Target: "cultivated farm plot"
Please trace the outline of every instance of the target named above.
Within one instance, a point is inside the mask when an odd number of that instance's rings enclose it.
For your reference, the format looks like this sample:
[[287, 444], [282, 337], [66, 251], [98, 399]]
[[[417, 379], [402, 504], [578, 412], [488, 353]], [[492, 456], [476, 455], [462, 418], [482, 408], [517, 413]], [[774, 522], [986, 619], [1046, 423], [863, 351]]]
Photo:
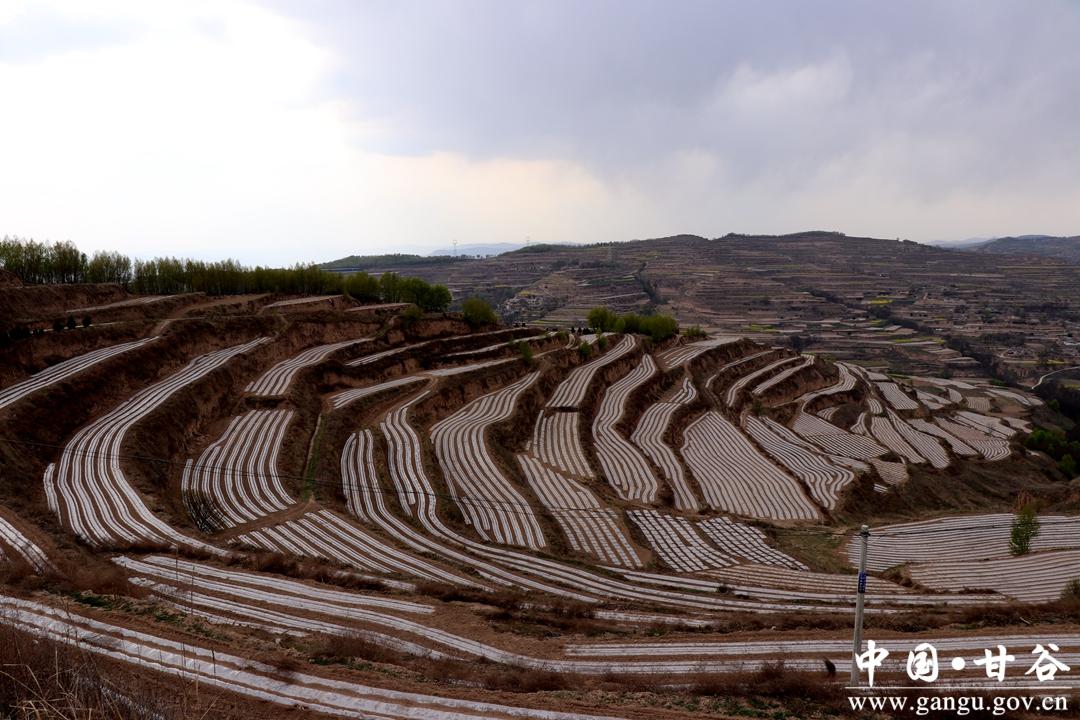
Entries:
[[999, 438], [1006, 439], [1012, 438], [1016, 434], [1016, 430], [1000, 418], [960, 409], [955, 416], [956, 420], [973, 428]]
[[763, 394], [773, 387], [779, 384], [800, 371], [814, 364], [815, 357], [811, 355], [805, 355], [801, 363], [787, 367], [780, 372], [764, 380], [752, 389], [751, 394], [755, 396], [759, 396]]
[[184, 468], [181, 484], [185, 504], [191, 516], [202, 529], [211, 532], [253, 521], [270, 514], [284, 510], [295, 502], [281, 484], [277, 471], [277, 459], [286, 429], [293, 416], [292, 410], [255, 410], [234, 418], [220, 439], [208, 446], [197, 459], [189, 459]]
[[391, 576], [404, 576], [442, 582], [453, 576], [427, 561], [395, 548], [328, 510], [322, 509], [306, 513], [296, 518], [259, 528], [237, 536], [236, 543], [263, 550], [301, 557], [320, 558], [359, 569]]
[[[484, 575], [529, 591], [535, 590], [584, 602], [596, 602], [598, 597], [645, 602], [692, 611], [730, 609], [773, 612], [814, 609], [810, 605], [751, 601], [674, 592], [620, 581], [576, 566], [481, 543], [458, 534], [443, 523], [435, 511], [437, 496], [428, 480], [422, 462], [420, 441], [407, 419], [408, 408], [422, 398], [413, 398], [388, 414], [381, 426], [387, 443], [387, 459], [391, 478], [406, 511], [415, 515], [427, 533], [418, 533], [409, 526], [381, 513], [374, 502], [364, 509], [370, 514], [376, 514], [379, 526], [407, 545], [450, 558], [457, 563], [473, 567]], [[347, 459], [343, 454], [343, 477], [354, 477], [365, 472], [366, 462]], [[381, 494], [362, 492], [357, 495], [358, 503], [377, 500]], [[363, 444], [364, 433], [356, 433], [357, 445]], [[346, 494], [353, 492], [349, 487], [359, 481], [347, 480]], [[353, 459], [361, 453], [351, 452]]]
[[86, 353], [41, 370], [25, 380], [0, 390], [0, 409], [19, 401], [27, 396], [44, 388], [62, 381], [95, 365], [156, 340], [155, 336], [130, 342], [110, 346]]
[[801, 359], [799, 356], [793, 357], [783, 358], [753, 372], [739, 378], [728, 387], [724, 395], [725, 404], [729, 407], [734, 407], [741, 391], [745, 388], [759, 379], [777, 371], [778, 369]]
[[439, 659], [451, 657], [547, 671], [598, 674], [617, 672], [651, 675], [658, 673], [694, 673], [708, 670], [712, 665], [681, 661], [658, 663], [652, 660], [550, 658], [506, 649], [441, 628], [431, 607], [378, 605], [373, 602], [349, 602], [334, 590], [287, 582], [279, 588], [268, 583], [269, 578], [255, 573], [231, 572], [223, 576], [232, 582], [222, 583], [222, 570], [199, 563], [183, 563], [184, 573], [162, 564], [125, 559], [117, 561], [136, 575], [130, 581], [177, 607], [216, 623], [257, 627], [273, 634], [300, 635], [319, 633], [327, 635], [356, 636], [375, 644], [409, 654]]
[[947, 432], [939, 426], [922, 419], [914, 419], [910, 421], [912, 427], [925, 434], [930, 435], [945, 441], [949, 446], [953, 453], [963, 457], [976, 457], [981, 453], [955, 436]]
[[796, 400], [802, 408], [812, 401], [818, 398], [851, 391], [856, 387], [857, 379], [850, 366], [846, 363], [838, 362], [836, 366], [839, 376], [838, 381], [834, 384], [825, 388], [807, 393]]
[[658, 354], [657, 358], [663, 368], [668, 369], [686, 364], [707, 351], [735, 341], [737, 337], [731, 336], [729, 337], [720, 337], [707, 340], [689, 343], [671, 348]]
[[981, 560], [943, 560], [912, 564], [909, 568], [912, 578], [921, 584], [935, 589], [954, 592], [974, 590], [988, 590], [998, 592], [1022, 602], [1048, 602], [1058, 599], [1068, 583], [1080, 574], [1080, 550], [1059, 550], [1028, 554], [1020, 556]]
[[792, 428], [798, 435], [831, 454], [865, 461], [887, 454], [888, 450], [869, 438], [849, 432], [814, 415], [800, 412], [795, 417]]
[[610, 386], [604, 394], [597, 412], [592, 429], [596, 453], [606, 479], [621, 499], [651, 502], [656, 498], [657, 482], [650, 469], [647, 461], [638, 449], [619, 433], [616, 426], [624, 413], [626, 401], [629, 395], [657, 371], [651, 356], [645, 355], [640, 364], [624, 377]]
[[433, 426], [431, 430], [431, 439], [452, 495], [466, 519], [485, 540], [537, 549], [546, 544], [531, 506], [499, 469], [488, 452], [483, 435], [489, 426], [509, 418], [519, 395], [537, 379], [540, 373], [534, 372], [501, 390], [482, 396]]
[[666, 514], [655, 510], [629, 510], [627, 515], [639, 529], [662, 562], [677, 572], [696, 572], [711, 568], [720, 568], [735, 564], [736, 560], [722, 553], [712, 546], [700, 535], [691, 522], [684, 517]]
[[398, 355], [431, 344], [431, 341], [424, 341], [418, 343], [392, 348], [359, 357], [347, 362], [345, 366], [356, 367], [374, 363], [384, 358]]
[[903, 462], [886, 461], [879, 458], [875, 458], [868, 461], [886, 484], [886, 486], [875, 486], [875, 491], [882, 492], [889, 490], [887, 486], [897, 486], [905, 484], [909, 479], [907, 467]]
[[739, 366], [743, 365], [763, 356], [775, 353], [779, 348], [771, 348], [765, 350], [756, 352], [729, 362], [722, 366], [706, 380], [705, 385], [706, 388], [710, 387], [713, 381], [722, 373]]
[[65, 447], [58, 462], [48, 467], [44, 479], [46, 495], [50, 507], [71, 530], [90, 544], [163, 542], [198, 547], [212, 551], [217, 551], [202, 542], [181, 534], [154, 514], [128, 480], [119, 464], [125, 435], [135, 424], [149, 415], [177, 392], [223, 366], [232, 359], [267, 342], [269, 338], [260, 338], [194, 358], [185, 368], [165, 379], [146, 388], [79, 431]]
[[709, 505], [715, 509], [755, 518], [783, 520], [811, 520], [819, 518], [820, 514], [803, 492], [799, 482], [779, 469], [760, 454], [756, 447], [733, 425], [717, 412], [708, 412], [686, 428], [684, 445], [681, 450]]
[[1030, 407], [1035, 407], [1043, 404], [1042, 400], [1033, 395], [1021, 393], [1016, 391], [997, 388], [987, 388], [986, 392], [993, 395], [1009, 400], [1023, 406]]
[[427, 378], [420, 376], [404, 376], [373, 385], [343, 391], [330, 397], [329, 401], [332, 409], [337, 410], [357, 400], [388, 390], [426, 381]]
[[86, 307], [69, 309], [65, 311], [65, 315], [77, 315], [121, 308], [146, 305], [155, 303], [172, 298], [177, 297], [176, 295], [147, 295], [106, 304]]
[[474, 371], [484, 368], [515, 362], [517, 358], [504, 358], [469, 364], [435, 369], [425, 371], [421, 374], [431, 377], [448, 377]]
[[[743, 596], [773, 601], [798, 599], [853, 604], [858, 582], [856, 575], [836, 575], [762, 565], [739, 565], [730, 568], [708, 571], [707, 575], [718, 580], [731, 591]], [[901, 586], [870, 575], [867, 579], [867, 596], [876, 608], [882, 606], [908, 608], [939, 605], [958, 606], [997, 604], [1005, 602], [1006, 598], [996, 594], [981, 594], [951, 595], [915, 593]]]
[[55, 642], [75, 646], [82, 652], [122, 661], [187, 682], [194, 678], [203, 685], [291, 709], [301, 706], [310, 711], [336, 716], [391, 718], [395, 720], [458, 720], [522, 718], [529, 720], [572, 720], [590, 715], [523, 708], [379, 688], [308, 672], [290, 672], [284, 680], [279, 669], [267, 664], [194, 644], [188, 639], [181, 641], [105, 623], [70, 610], [6, 596], [0, 596], [0, 622]]
[[848, 468], [834, 464], [784, 426], [769, 418], [762, 419], [747, 413], [743, 420], [747, 433], [774, 459], [806, 484], [813, 499], [829, 510], [835, 508], [840, 494], [846, 486], [855, 480], [855, 474]]
[[327, 344], [310, 348], [298, 354], [279, 363], [270, 369], [259, 378], [248, 385], [246, 391], [257, 396], [270, 397], [284, 395], [296, 375], [301, 369], [318, 364], [337, 351], [361, 342], [369, 341], [373, 338], [362, 338], [340, 342]]
[[[945, 555], [951, 560], [975, 561], [1009, 556], [1009, 540], [1014, 516], [1007, 513], [964, 515], [873, 528], [869, 544], [867, 567], [876, 572], [907, 562], [935, 563]], [[1080, 517], [1060, 515], [1040, 516], [1040, 530], [1031, 543], [1032, 551], [1080, 549]], [[859, 539], [856, 537], [849, 541], [847, 548], [848, 557], [857, 564]]]
[[821, 410], [816, 413], [818, 417], [831, 422], [834, 415], [841, 409], [840, 406], [833, 406]]
[[870, 430], [872, 435], [876, 440], [907, 462], [914, 464], [921, 464], [927, 462], [901, 435], [889, 418], [876, 415], [870, 418]]
[[988, 461], [996, 461], [1008, 458], [1012, 452], [1008, 441], [988, 434], [967, 424], [940, 417], [934, 420], [940, 428], [977, 451]]
[[718, 517], [698, 522], [697, 527], [725, 554], [753, 563], [769, 566], [785, 567], [805, 571], [806, 565], [769, 545], [765, 533], [759, 529], [750, 525], [738, 522], [726, 517]]
[[14, 557], [20, 558], [38, 573], [49, 571], [53, 567], [46, 552], [9, 519], [0, 512], [0, 561]]
[[555, 390], [547, 403], [547, 407], [577, 409], [584, 399], [590, 382], [600, 368], [613, 362], [633, 350], [636, 344], [635, 339], [630, 335], [625, 335], [618, 344], [596, 359], [574, 368]]
[[900, 435], [917, 453], [928, 461], [934, 468], [943, 469], [949, 466], [950, 462], [947, 453], [935, 436], [920, 431], [906, 420], [890, 411], [889, 418], [893, 426]]
[[531, 488], [542, 504], [559, 525], [573, 550], [591, 555], [608, 564], [624, 567], [640, 567], [641, 563], [632, 544], [618, 523], [618, 518], [615, 510], [604, 507], [593, 493], [578, 481], [568, 477], [528, 455], [520, 454], [517, 459]]
[[529, 343], [541, 341], [551, 337], [556, 333], [548, 332], [543, 334], [520, 337], [476, 349], [455, 352], [444, 356], [447, 358], [469, 357], [484, 354], [508, 347], [517, 343]]
[[289, 308], [301, 305], [324, 303], [330, 303], [339, 296], [328, 295], [324, 296], [313, 296], [289, 299], [278, 301], [265, 305], [265, 309], [284, 308]]
[[347, 613], [359, 608], [374, 608], [413, 615], [430, 615], [435, 611], [431, 605], [389, 597], [362, 594], [354, 590], [343, 590], [328, 586], [318, 585], [250, 571], [219, 567], [203, 562], [191, 561], [165, 555], [152, 555], [142, 558], [118, 556], [112, 561], [144, 578], [151, 578], [175, 584], [187, 585], [205, 591], [225, 591], [250, 600], [259, 600], [271, 594], [284, 599], [281, 604], [299, 604], [314, 601], [332, 606], [335, 613]]
[[[857, 576], [814, 572], [802, 568], [759, 563], [738, 566], [708, 573], [731, 587], [770, 588], [792, 592], [803, 592], [835, 596], [838, 600], [851, 601], [857, 588]], [[908, 589], [884, 579], [867, 576], [867, 592], [872, 596], [899, 596], [913, 594]]]
[[920, 390], [916, 390], [916, 396], [919, 401], [933, 411], [944, 409], [953, 403], [949, 400], [938, 395]]
[[643, 414], [639, 423], [630, 438], [662, 471], [666, 480], [673, 491], [674, 505], [677, 509], [685, 511], [698, 509], [698, 502], [686, 479], [682, 464], [675, 454], [673, 449], [664, 442], [663, 437], [674, 413], [678, 408], [691, 402], [697, 397], [697, 391], [690, 377], [684, 377], [682, 385], [671, 393], [665, 400], [649, 406]]
[[894, 382], [875, 382], [876, 385], [891, 407], [896, 410], [915, 410], [919, 408], [919, 404], [911, 398]]
[[527, 448], [537, 459], [563, 473], [587, 478], [593, 476], [580, 441], [579, 428], [580, 415], [576, 412], [554, 411], [539, 416], [535, 426], [533, 436]]

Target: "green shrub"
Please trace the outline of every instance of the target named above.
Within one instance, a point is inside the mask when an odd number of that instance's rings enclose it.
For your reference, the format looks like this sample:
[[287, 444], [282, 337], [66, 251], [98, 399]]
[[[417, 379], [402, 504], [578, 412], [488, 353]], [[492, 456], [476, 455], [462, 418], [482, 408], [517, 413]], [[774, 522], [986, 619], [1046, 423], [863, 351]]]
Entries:
[[465, 321], [473, 328], [483, 327], [482, 326], [495, 324], [497, 321], [497, 316], [489, 303], [481, 298], [471, 297], [463, 301], [462, 306], [462, 311]]
[[1066, 476], [1070, 479], [1077, 476], [1078, 472], [1078, 463], [1071, 454], [1065, 454], [1059, 462], [1059, 467]]
[[512, 341], [509, 346], [514, 350], [516, 350], [527, 365], [532, 366], [534, 359], [533, 347], [526, 341], [518, 340], [516, 341]]
[[1017, 556], [1027, 554], [1030, 550], [1032, 540], [1039, 534], [1040, 524], [1033, 505], [1028, 503], [1018, 511], [1013, 521], [1010, 538], [1010, 553]]
[[619, 316], [609, 308], [605, 307], [596, 307], [589, 311], [587, 318], [588, 326], [598, 332], [616, 332], [619, 320]]
[[1080, 578], [1073, 578], [1066, 584], [1061, 593], [1061, 599], [1065, 601], [1075, 602], [1080, 600]]
[[[1029, 449], [1045, 453], [1060, 463], [1068, 454], [1074, 462], [1080, 455], [1080, 441], [1069, 441], [1063, 432], [1039, 427], [1031, 432], [1024, 440], [1024, 445]], [[1073, 474], [1075, 474], [1075, 465], [1073, 465]], [[1067, 472], [1063, 466], [1062, 471]]]
[[402, 311], [401, 316], [403, 324], [406, 328], [412, 327], [418, 321], [423, 317], [423, 311], [416, 305], [410, 305]]

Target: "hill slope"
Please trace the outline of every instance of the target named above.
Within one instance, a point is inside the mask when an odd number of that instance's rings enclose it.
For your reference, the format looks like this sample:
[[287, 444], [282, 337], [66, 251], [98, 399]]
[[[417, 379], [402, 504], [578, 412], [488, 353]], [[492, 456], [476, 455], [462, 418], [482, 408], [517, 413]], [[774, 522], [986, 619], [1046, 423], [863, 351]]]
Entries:
[[1022, 255], [1036, 255], [1054, 258], [1080, 265], [1080, 236], [1063, 237], [1039, 235], [1026, 235], [1024, 236], [998, 238], [979, 245], [973, 249], [978, 252], [999, 254]]
[[1055, 361], [1077, 364], [1075, 338], [1080, 320], [1080, 302], [1073, 288], [1080, 286], [1080, 267], [1037, 256], [1017, 256], [1003, 268], [1000, 256], [887, 239], [851, 237], [839, 233], [814, 231], [778, 236], [732, 234], [713, 239], [690, 235], [577, 247], [540, 245], [488, 258], [427, 259], [422, 265], [370, 264], [369, 269], [404, 271], [448, 286], [457, 298], [480, 295], [496, 304], [504, 319], [570, 327], [581, 326], [590, 308], [603, 304], [621, 312], [661, 312], [674, 315], [684, 324], [698, 324], [724, 334], [738, 334], [769, 342], [787, 341], [793, 334], [812, 341], [811, 349], [845, 359], [878, 362], [911, 372], [937, 372], [970, 369], [978, 362], [1017, 379], [1035, 378]]

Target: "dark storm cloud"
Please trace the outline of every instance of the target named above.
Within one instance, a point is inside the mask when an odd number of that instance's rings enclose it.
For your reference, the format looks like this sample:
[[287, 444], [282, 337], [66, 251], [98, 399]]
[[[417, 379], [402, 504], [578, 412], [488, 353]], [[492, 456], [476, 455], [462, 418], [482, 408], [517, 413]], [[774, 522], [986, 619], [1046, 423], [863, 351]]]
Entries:
[[604, 176], [637, 175], [679, 152], [713, 157], [728, 180], [797, 184], [846, 157], [895, 163], [895, 173], [916, 192], [1023, 177], [1061, 178], [1080, 146], [1080, 43], [1080, 3], [1068, 2], [979, 2], [413, 2], [304, 4], [302, 17], [336, 48], [342, 61], [336, 80], [360, 117], [380, 120], [389, 130], [374, 149], [407, 155], [449, 150], [475, 157], [570, 157]]

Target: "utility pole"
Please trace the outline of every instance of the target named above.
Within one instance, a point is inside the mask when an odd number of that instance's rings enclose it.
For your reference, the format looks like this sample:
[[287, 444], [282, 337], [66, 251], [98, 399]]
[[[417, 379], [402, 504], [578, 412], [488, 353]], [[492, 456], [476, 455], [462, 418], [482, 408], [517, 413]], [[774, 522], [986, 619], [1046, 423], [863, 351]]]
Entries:
[[861, 540], [855, 623], [854, 627], [853, 646], [850, 674], [850, 686], [854, 687], [859, 684], [859, 675], [857, 659], [862, 652], [862, 636], [865, 592], [867, 579], [866, 568], [867, 562], [868, 542], [870, 534], [869, 527], [863, 524], [859, 533]]

